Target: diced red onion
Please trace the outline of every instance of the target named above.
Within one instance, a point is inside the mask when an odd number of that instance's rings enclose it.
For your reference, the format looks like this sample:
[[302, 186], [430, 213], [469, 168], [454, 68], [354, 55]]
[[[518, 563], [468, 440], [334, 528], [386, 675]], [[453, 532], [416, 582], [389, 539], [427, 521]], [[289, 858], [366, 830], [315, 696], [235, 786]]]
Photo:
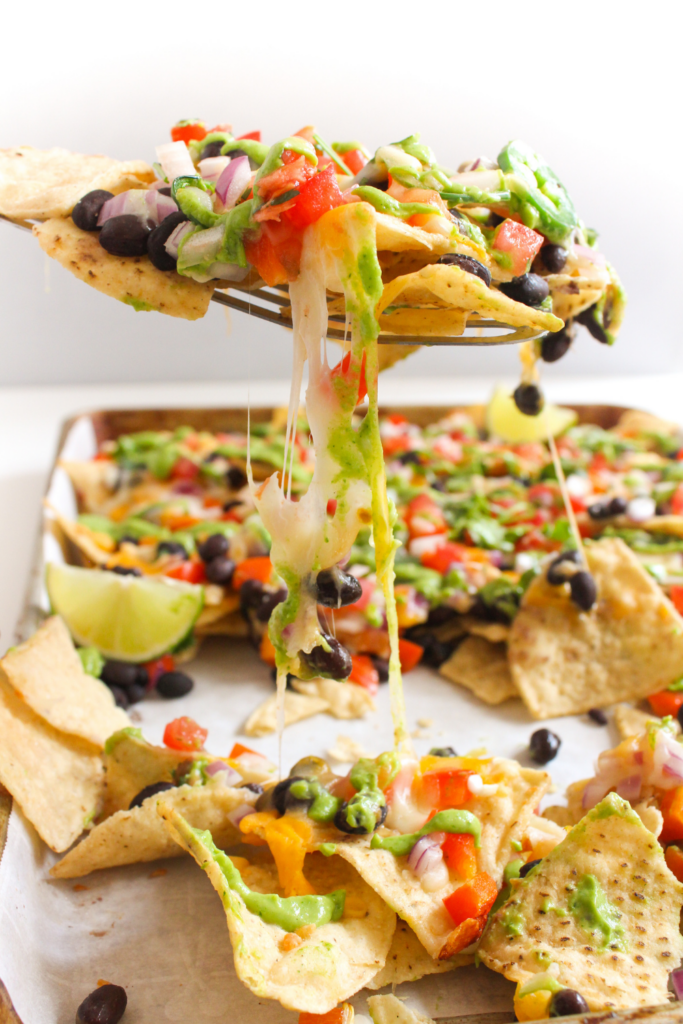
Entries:
[[181, 480], [174, 484], [172, 488], [173, 493], [185, 495], [202, 495], [204, 492], [203, 488], [191, 481], [185, 480]]
[[181, 241], [186, 235], [194, 230], [194, 224], [188, 220], [178, 225], [170, 235], [165, 244], [165, 248], [167, 253], [177, 260], [179, 246]]
[[444, 833], [432, 833], [419, 838], [408, 855], [407, 864], [415, 873], [419, 877], [432, 868], [434, 864], [443, 859], [441, 844], [444, 838]]
[[156, 147], [157, 160], [161, 165], [168, 182], [172, 183], [176, 177], [185, 176], [193, 176], [197, 174], [186, 144], [180, 141], [160, 145]]
[[488, 170], [497, 168], [498, 164], [494, 161], [484, 156], [480, 156], [473, 160], [461, 164], [458, 169], [458, 173], [465, 173], [479, 170], [483, 168]]
[[491, 550], [488, 554], [490, 564], [496, 567], [501, 567], [504, 561], [504, 555], [502, 551], [496, 550]]
[[253, 805], [244, 803], [235, 808], [227, 813], [226, 817], [235, 827], [239, 827], [239, 823], [246, 817], [256, 812]]
[[251, 171], [248, 157], [244, 155], [231, 160], [220, 175], [216, 183], [216, 193], [226, 209], [232, 209], [246, 188], [251, 176]]
[[225, 230], [223, 224], [219, 223], [213, 227], [198, 231], [188, 239], [183, 248], [183, 261], [186, 266], [190, 267], [204, 262], [207, 257], [217, 255], [221, 247]]
[[249, 266], [243, 268], [236, 264], [224, 263], [215, 262], [209, 266], [207, 273], [208, 277], [217, 278], [225, 281], [240, 282], [249, 274], [250, 268]]
[[621, 780], [618, 784], [616, 788], [617, 795], [631, 803], [638, 799], [640, 795], [642, 787], [642, 775], [636, 774]]
[[178, 206], [174, 199], [170, 196], [162, 195], [157, 191], [149, 189], [145, 192], [147, 206], [149, 211], [149, 216], [154, 220], [156, 224], [160, 224], [167, 216], [178, 212]]
[[683, 747], [669, 734], [663, 730], [657, 732], [653, 761], [653, 768], [649, 782], [661, 788], [669, 789], [683, 784]]
[[209, 157], [199, 161], [198, 168], [199, 172], [204, 180], [215, 183], [231, 161], [230, 156], [217, 156], [215, 157]]
[[497, 169], [488, 169], [484, 170], [478, 169], [459, 173], [451, 176], [452, 182], [465, 188], [473, 186], [483, 191], [494, 191], [500, 189], [503, 178], [502, 172]]
[[605, 256], [591, 247], [579, 245], [574, 245], [574, 251], [576, 255], [585, 259], [599, 266], [605, 266], [606, 262]]
[[218, 760], [206, 766], [205, 771], [207, 775], [213, 778], [220, 773], [225, 773], [226, 778], [222, 780], [224, 784], [230, 786], [239, 784], [242, 780], [241, 775], [233, 768], [224, 761]]
[[679, 1001], [683, 1000], [683, 968], [679, 968], [671, 972], [670, 979], [671, 977], [672, 986], [676, 997]]
[[[134, 215], [142, 220], [151, 219], [146, 197], [147, 190], [139, 189], [133, 189], [121, 193], [108, 200], [103, 205], [98, 220], [98, 226], [102, 226], [107, 220], [120, 215]], [[156, 191], [153, 195], [159, 195]]]

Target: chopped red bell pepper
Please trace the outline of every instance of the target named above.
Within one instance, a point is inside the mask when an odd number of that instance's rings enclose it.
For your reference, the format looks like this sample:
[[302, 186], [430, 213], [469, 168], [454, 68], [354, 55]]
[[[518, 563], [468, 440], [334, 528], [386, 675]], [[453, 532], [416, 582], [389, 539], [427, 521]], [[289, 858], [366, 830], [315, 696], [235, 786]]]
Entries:
[[330, 163], [326, 168], [299, 187], [299, 195], [294, 206], [282, 215], [298, 230], [303, 230], [311, 224], [315, 222], [325, 213], [343, 203], [343, 198], [336, 179], [334, 164]]
[[265, 232], [261, 231], [254, 239], [245, 239], [244, 244], [246, 257], [249, 263], [253, 265], [264, 282], [270, 286], [287, 283], [289, 279], [286, 270], [278, 258], [275, 247]]
[[671, 512], [675, 515], [683, 515], [683, 483], [680, 483], [677, 487], [671, 499]]
[[339, 155], [347, 167], [353, 175], [357, 174], [368, 162], [367, 158], [360, 149], [354, 149], [345, 152]]
[[359, 654], [361, 655], [352, 655], [352, 669], [347, 681], [358, 685], [366, 689], [373, 696], [378, 692], [379, 686], [379, 674], [370, 657], [367, 655]]
[[[349, 350], [344, 356], [330, 371], [330, 376], [333, 382], [340, 379], [345, 384], [349, 384], [352, 378], [353, 371], [352, 364], [352, 354]], [[358, 387], [357, 404], [361, 404], [366, 396], [368, 392], [365, 371], [366, 359], [365, 352], [362, 353]]]
[[432, 807], [438, 810], [461, 808], [465, 804], [472, 800], [473, 796], [468, 785], [468, 779], [474, 773], [470, 770], [456, 768], [425, 773], [422, 778], [422, 787], [425, 798]]
[[232, 587], [238, 591], [247, 580], [256, 580], [265, 584], [270, 581], [272, 574], [272, 564], [269, 556], [256, 556], [245, 559], [237, 565], [232, 580]]
[[411, 500], [408, 505], [404, 516], [411, 538], [418, 536], [429, 536], [446, 532], [447, 523], [441, 509], [429, 495], [420, 494]]
[[263, 756], [252, 749], [247, 747], [237, 741], [233, 746], [229, 755], [229, 759], [236, 759], [245, 753], [259, 756]]
[[191, 717], [181, 716], [166, 725], [163, 736], [163, 741], [166, 746], [172, 749], [182, 751], [195, 751], [202, 750], [208, 735], [208, 730], [200, 726]]
[[441, 846], [446, 863], [449, 869], [453, 870], [465, 880], [470, 880], [476, 875], [477, 869], [474, 836], [468, 833], [447, 833]]
[[205, 568], [203, 561], [186, 560], [166, 570], [163, 574], [174, 579], [195, 584], [205, 583], [206, 579]]
[[173, 656], [169, 654], [165, 654], [161, 658], [145, 663], [145, 667], [148, 673], [151, 687], [155, 685], [159, 676], [165, 673], [173, 671], [175, 667], [175, 660]]
[[508, 218], [499, 225], [494, 237], [493, 248], [509, 257], [510, 263], [509, 269], [515, 277], [526, 273], [531, 261], [540, 250], [544, 242], [543, 236], [522, 224]]
[[263, 232], [273, 245], [278, 260], [284, 268], [289, 280], [294, 280], [298, 276], [302, 249], [302, 236], [286, 221], [273, 221], [263, 223]]
[[666, 848], [665, 855], [666, 864], [679, 882], [683, 881], [683, 850], [677, 846], [671, 845]]
[[455, 562], [463, 562], [468, 549], [467, 547], [456, 542], [446, 541], [438, 546], [433, 552], [425, 552], [420, 559], [423, 565], [428, 568], [435, 570], [443, 575], [447, 574], [451, 565]]
[[679, 614], [683, 614], [683, 586], [673, 584], [669, 590], [669, 595], [671, 600]]
[[683, 840], [683, 786], [665, 792], [659, 807], [663, 817], [663, 828], [658, 838], [660, 843], [664, 844]]
[[198, 121], [189, 121], [181, 121], [171, 128], [171, 137], [174, 142], [181, 141], [187, 143], [193, 140], [201, 140], [206, 137], [207, 131], [204, 122]]
[[417, 666], [421, 660], [424, 652], [424, 648], [417, 644], [404, 638], [400, 638], [398, 646], [399, 648], [399, 658], [402, 672], [409, 672]]
[[494, 880], [485, 872], [480, 872], [453, 892], [449, 897], [442, 900], [456, 927], [466, 920], [479, 918], [488, 913], [499, 894]]
[[353, 1010], [350, 1004], [345, 1003], [323, 1014], [317, 1014], [306, 1012], [301, 1012], [298, 1020], [298, 1024], [350, 1024], [353, 1020]]
[[669, 716], [676, 717], [680, 708], [683, 706], [683, 691], [676, 692], [668, 690], [663, 690], [648, 696], [648, 701], [652, 710], [657, 716], [662, 717]]
[[242, 135], [236, 138], [238, 141], [243, 140], [253, 140], [259, 142], [261, 141], [261, 130], [256, 130]]

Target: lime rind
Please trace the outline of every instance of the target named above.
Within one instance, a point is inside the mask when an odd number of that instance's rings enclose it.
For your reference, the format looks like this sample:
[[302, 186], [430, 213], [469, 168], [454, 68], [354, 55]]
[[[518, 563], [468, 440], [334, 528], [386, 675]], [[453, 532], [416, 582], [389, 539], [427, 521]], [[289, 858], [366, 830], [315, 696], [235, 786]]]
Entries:
[[204, 606], [204, 592], [201, 586], [163, 578], [124, 576], [104, 571], [50, 563], [46, 572], [46, 586], [53, 610], [63, 618], [76, 642], [84, 646], [94, 646], [107, 658], [133, 662], [143, 662], [155, 659], [180, 643], [192, 629]]
[[519, 411], [510, 392], [500, 385], [495, 391], [486, 411], [486, 423], [489, 433], [503, 441], [511, 443], [520, 443], [538, 441], [547, 441], [549, 434], [554, 437], [558, 436], [575, 424], [577, 420], [577, 414], [571, 409], [546, 404], [539, 416], [528, 416]]

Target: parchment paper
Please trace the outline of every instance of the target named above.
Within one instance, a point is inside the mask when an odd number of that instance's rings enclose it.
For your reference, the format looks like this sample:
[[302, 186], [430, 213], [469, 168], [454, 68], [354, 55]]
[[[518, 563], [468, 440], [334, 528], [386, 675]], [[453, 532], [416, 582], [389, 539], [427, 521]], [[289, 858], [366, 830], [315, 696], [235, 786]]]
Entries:
[[[129, 999], [124, 1024], [158, 1024], [165, 1021], [189, 1024], [295, 1023], [297, 1015], [255, 998], [235, 977], [222, 903], [201, 871], [187, 858], [97, 872], [81, 880], [51, 881], [47, 873], [54, 859], [15, 806], [10, 818], [7, 843], [0, 865], [0, 975], [24, 1024], [71, 1024], [80, 1001], [103, 979], [125, 986]], [[408, 718], [418, 755], [435, 745], [452, 744], [459, 754], [477, 748], [530, 763], [525, 754], [531, 732], [547, 723], [563, 740], [558, 757], [548, 766], [561, 793], [570, 782], [589, 774], [596, 755], [617, 740], [610, 727], [600, 727], [586, 717], [533, 723], [518, 699], [492, 709], [430, 670], [417, 669], [404, 679]], [[270, 673], [247, 644], [215, 640], [208, 642], [188, 669], [197, 683], [191, 695], [172, 702], [153, 697], [135, 706], [132, 715], [150, 741], [160, 743], [165, 723], [187, 713], [210, 730], [206, 748], [216, 755], [227, 755], [251, 710], [274, 690]], [[512, 985], [483, 967], [462, 969], [397, 988], [415, 1009], [436, 1018], [492, 1011], [512, 1011]], [[360, 721], [339, 721], [323, 714], [286, 729], [283, 746], [283, 771], [305, 754], [324, 756], [340, 733], [352, 737], [372, 754], [392, 746], [388, 688], [381, 687], [377, 712]], [[49, 498], [66, 514], [74, 513], [73, 498], [62, 471], [56, 471]], [[80, 421], [69, 440], [69, 457], [89, 457], [95, 440]], [[277, 737], [246, 742], [277, 762]], [[359, 1013], [366, 1012], [364, 992], [353, 1001]], [[47, 542], [50, 558], [59, 553]], [[36, 601], [41, 598], [38, 572]]]

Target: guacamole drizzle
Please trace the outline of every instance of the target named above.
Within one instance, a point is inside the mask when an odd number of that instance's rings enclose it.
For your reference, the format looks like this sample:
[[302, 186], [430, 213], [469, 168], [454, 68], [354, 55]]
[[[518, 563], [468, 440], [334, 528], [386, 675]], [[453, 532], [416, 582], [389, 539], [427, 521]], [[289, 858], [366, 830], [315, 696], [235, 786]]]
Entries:
[[620, 923], [620, 915], [617, 909], [607, 896], [597, 878], [593, 875], [588, 874], [582, 876], [575, 891], [569, 896], [568, 907], [570, 912], [579, 926], [592, 934], [600, 933], [600, 948], [616, 946], [622, 949], [624, 941], [624, 930]]
[[477, 817], [473, 814], [465, 810], [454, 810], [450, 809], [439, 812], [417, 832], [396, 836], [383, 836], [373, 835], [370, 848], [386, 850], [396, 856], [407, 856], [422, 836], [436, 832], [445, 832], [457, 834], [469, 833], [474, 836], [475, 847], [480, 848], [481, 825]]

